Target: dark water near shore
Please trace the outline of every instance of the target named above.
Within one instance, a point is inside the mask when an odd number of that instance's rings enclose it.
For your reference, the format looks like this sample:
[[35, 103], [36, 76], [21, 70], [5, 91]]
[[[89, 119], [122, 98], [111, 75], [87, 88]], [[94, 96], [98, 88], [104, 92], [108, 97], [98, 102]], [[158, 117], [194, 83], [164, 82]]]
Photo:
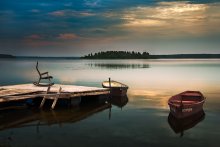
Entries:
[[[55, 83], [80, 85], [101, 87], [101, 82], [109, 77], [113, 79], [124, 83], [129, 86], [128, 95], [128, 103], [125, 99], [123, 105], [112, 105], [111, 110], [107, 103], [93, 102], [69, 109], [58, 109], [53, 111], [47, 110], [42, 111], [36, 110], [19, 110], [0, 113], [0, 147], [5, 146], [67, 146], [133, 146], [170, 146], [168, 147], [185, 146], [201, 147], [205, 146], [214, 147], [219, 146], [220, 128], [220, 79], [219, 75], [220, 71], [220, 60], [39, 60], [40, 71], [48, 71], [54, 78]], [[169, 109], [167, 103], [168, 97], [186, 90], [199, 90], [207, 97], [204, 107], [204, 115], [195, 119], [187, 120], [184, 123], [189, 125], [175, 128], [168, 123]], [[0, 85], [27, 83], [35, 81], [38, 75], [35, 69], [36, 60], [0, 59]], [[174, 121], [173, 124], [179, 124]], [[183, 133], [181, 138], [181, 131]]]

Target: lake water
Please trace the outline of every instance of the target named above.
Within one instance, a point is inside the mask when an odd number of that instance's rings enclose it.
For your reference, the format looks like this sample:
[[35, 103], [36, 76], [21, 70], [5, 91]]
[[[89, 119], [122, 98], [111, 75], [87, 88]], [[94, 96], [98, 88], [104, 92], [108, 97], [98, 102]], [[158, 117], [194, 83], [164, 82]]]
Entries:
[[[219, 145], [220, 131], [220, 60], [39, 60], [39, 67], [41, 71], [48, 71], [54, 77], [53, 81], [56, 83], [101, 87], [101, 82], [110, 78], [129, 85], [128, 96], [128, 102], [123, 100], [122, 104], [113, 104], [111, 108], [105, 103], [96, 103], [87, 104], [74, 108], [69, 109], [47, 110], [40, 111], [36, 110], [19, 110], [0, 113], [0, 147], [13, 146], [54, 146], [52, 147], [61, 146], [67, 147], [72, 146], [80, 147], [87, 146], [110, 146], [108, 147], [117, 146], [165, 146], [174, 147], [178, 146], [199, 147], [215, 147]], [[180, 122], [176, 122], [168, 119], [169, 113], [169, 109], [167, 102], [170, 97], [185, 90], [199, 90], [205, 95], [206, 101], [203, 108], [205, 114], [200, 116], [194, 120], [186, 121], [186, 126], [181, 126]], [[36, 60], [28, 59], [0, 59], [0, 85], [5, 85], [27, 83], [35, 81], [38, 77], [37, 73], [35, 69]]]

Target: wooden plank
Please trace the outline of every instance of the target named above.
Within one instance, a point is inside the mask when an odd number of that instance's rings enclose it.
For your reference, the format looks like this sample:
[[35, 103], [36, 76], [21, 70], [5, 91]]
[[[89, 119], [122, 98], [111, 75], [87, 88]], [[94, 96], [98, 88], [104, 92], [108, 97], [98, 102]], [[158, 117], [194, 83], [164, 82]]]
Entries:
[[89, 96], [102, 95], [108, 94], [111, 92], [107, 91], [97, 91], [95, 92], [91, 91], [91, 92], [77, 93], [71, 93], [70, 96], [73, 97], [85, 96]]
[[[40, 106], [40, 108], [42, 108], [46, 100], [46, 97], [48, 96], [45, 95], [42, 100]], [[50, 87], [48, 87], [46, 93], [47, 95], [49, 93], [50, 89]]]
[[[103, 90], [107, 90], [106, 88], [90, 87], [83, 86], [67, 85], [56, 84], [52, 86], [51, 85], [51, 90], [49, 91], [53, 92], [57, 92], [59, 89], [59, 87], [62, 87], [64, 93], [65, 92], [71, 93], [74, 92], [85, 92], [90, 91]], [[25, 90], [29, 90], [33, 92], [41, 91], [45, 91], [46, 93], [47, 87], [39, 87], [32, 84], [21, 84], [19, 85], [4, 86], [0, 87], [1, 88], [6, 89], [10, 89]]]
[[23, 100], [33, 98], [37, 98], [33, 95], [24, 95], [20, 96], [8, 96], [0, 98], [0, 102], [4, 102], [15, 101]]
[[33, 90], [19, 89], [3, 89], [5, 90], [1, 90], [0, 93], [0, 97], [8, 96], [17, 95], [24, 94], [28, 94], [37, 92], [39, 91]]
[[54, 109], [55, 106], [61, 93], [62, 88], [60, 87], [58, 92], [52, 104], [51, 109]]

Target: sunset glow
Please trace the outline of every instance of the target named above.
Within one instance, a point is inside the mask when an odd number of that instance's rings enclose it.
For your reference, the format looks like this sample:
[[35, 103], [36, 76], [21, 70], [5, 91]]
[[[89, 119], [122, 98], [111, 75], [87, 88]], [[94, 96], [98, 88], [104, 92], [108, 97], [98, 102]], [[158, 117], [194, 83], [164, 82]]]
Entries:
[[75, 56], [84, 55], [93, 52], [111, 50], [126, 50], [147, 51], [152, 54], [198, 53], [220, 53], [219, 47], [220, 43], [218, 39], [220, 35], [219, 24], [220, 26], [220, 3], [216, 1], [129, 1], [122, 0], [122, 1], [93, 0], [73, 1], [69, 0], [61, 1], [44, 0], [36, 1], [30, 1], [28, 0], [16, 1], [9, 0], [0, 2], [0, 23], [1, 27], [0, 32], [2, 36], [0, 39], [0, 46], [1, 53], [20, 55], [41, 55], [44, 50], [44, 55], [53, 56], [61, 55], [64, 56]]

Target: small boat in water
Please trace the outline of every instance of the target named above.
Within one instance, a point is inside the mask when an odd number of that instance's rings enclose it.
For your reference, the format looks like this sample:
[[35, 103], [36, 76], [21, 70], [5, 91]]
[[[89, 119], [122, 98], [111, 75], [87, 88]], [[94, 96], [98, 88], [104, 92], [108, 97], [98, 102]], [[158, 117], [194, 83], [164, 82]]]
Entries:
[[173, 96], [168, 100], [168, 104], [170, 108], [170, 111], [173, 116], [177, 118], [185, 118], [197, 113], [203, 110], [203, 105], [205, 101], [205, 98], [201, 92], [197, 91], [186, 91], [179, 94]]
[[115, 81], [111, 81], [109, 78], [109, 81], [104, 81], [102, 84], [103, 88], [110, 88], [111, 92], [111, 95], [114, 96], [126, 96], [127, 92], [128, 86], [122, 83]]

